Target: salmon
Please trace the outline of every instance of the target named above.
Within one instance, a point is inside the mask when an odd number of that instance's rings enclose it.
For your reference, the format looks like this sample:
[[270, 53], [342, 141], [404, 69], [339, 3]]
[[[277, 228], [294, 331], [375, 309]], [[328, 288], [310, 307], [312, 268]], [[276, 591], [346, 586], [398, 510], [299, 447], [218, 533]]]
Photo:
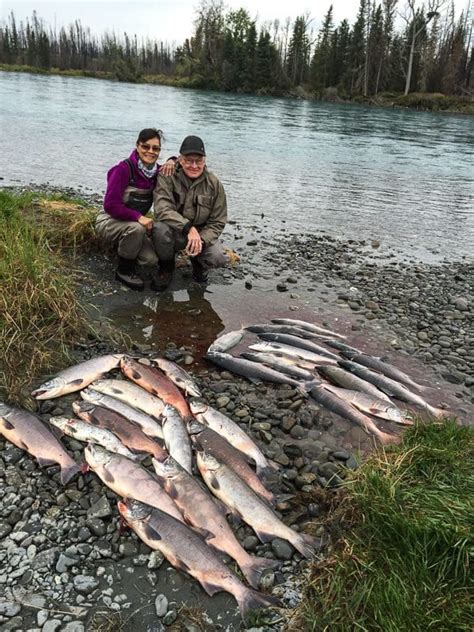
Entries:
[[257, 592], [245, 586], [225, 565], [200, 536], [188, 527], [161, 511], [140, 503], [127, 499], [118, 503], [119, 511], [129, 525], [143, 542], [153, 549], [160, 550], [170, 563], [177, 569], [187, 573], [196, 579], [210, 596], [222, 591], [228, 592], [234, 596], [239, 606], [243, 618], [245, 618], [251, 609], [273, 606], [281, 606], [279, 600], [274, 597]]
[[26, 451], [37, 459], [38, 463], [42, 466], [57, 464], [61, 467], [61, 482], [66, 485], [81, 469], [67, 452], [63, 446], [37, 416], [23, 409], [12, 407], [0, 401], [0, 433], [9, 441], [21, 449]]
[[168, 456], [167, 452], [155, 441], [141, 430], [141, 428], [118, 413], [101, 406], [97, 406], [88, 401], [82, 401], [71, 404], [76, 415], [83, 420], [92, 425], [109, 430], [120, 439], [121, 442], [131, 450], [138, 452], [143, 452], [151, 454], [158, 460], [162, 460]]
[[314, 548], [317, 542], [315, 538], [305, 534], [298, 533], [283, 523], [269, 506], [227, 465], [219, 462], [211, 455], [203, 451], [197, 451], [197, 464], [202, 476], [212, 493], [216, 496], [233, 512], [242, 518], [255, 532], [262, 543], [268, 542], [277, 537], [287, 540], [305, 557], [310, 558], [314, 556]]
[[257, 469], [257, 475], [261, 476], [270, 470], [275, 469], [275, 465], [271, 464], [253, 440], [231, 419], [222, 413], [211, 407], [202, 399], [195, 398], [190, 400], [190, 407], [197, 420], [204, 425], [210, 428], [222, 437], [223, 437], [235, 448], [254, 461]]
[[184, 420], [189, 420], [192, 416], [187, 403], [182, 394], [175, 384], [158, 369], [144, 365], [128, 357], [123, 357], [120, 363], [120, 367], [124, 375], [150, 393], [158, 397], [164, 402], [172, 406], [177, 409]]
[[208, 530], [211, 534], [206, 538], [206, 542], [234, 559], [241, 569], [247, 580], [254, 588], [258, 588], [260, 577], [265, 570], [277, 567], [278, 563], [265, 559], [253, 557], [242, 547], [227, 522], [224, 514], [207, 491], [170, 456], [165, 462], [161, 463], [153, 459], [153, 464], [160, 483], [168, 494], [173, 498], [183, 514], [187, 523], [199, 528]]
[[182, 515], [174, 501], [165, 493], [153, 475], [140, 465], [118, 454], [114, 454], [100, 447], [93, 445], [88, 445], [84, 451], [85, 458], [91, 469], [96, 473], [106, 486], [113, 490], [119, 496], [134, 498], [160, 509], [179, 520], [183, 520]]
[[151, 394], [142, 388], [126, 380], [110, 379], [106, 380], [100, 380], [92, 384], [92, 388], [97, 391], [104, 394], [118, 399], [132, 407], [136, 408], [157, 419], [161, 417], [165, 404], [161, 399]]
[[270, 321], [276, 324], [296, 326], [317, 334], [321, 334], [327, 336], [333, 336], [344, 339], [346, 336], [312, 323], [305, 321], [296, 319], [282, 318], [275, 318]]
[[337, 385], [347, 389], [366, 393], [378, 399], [383, 399], [389, 403], [391, 403], [390, 398], [382, 391], [373, 384], [352, 374], [341, 367], [337, 366], [319, 366], [317, 370], [324, 377]]
[[249, 346], [249, 350], [279, 355], [287, 356], [295, 360], [296, 364], [304, 368], [308, 367], [298, 362], [302, 359], [305, 363], [309, 362], [316, 366], [323, 364], [337, 364], [337, 360], [326, 355], [322, 355], [321, 352], [318, 353], [287, 344], [271, 342], [259, 342]]
[[113, 355], [105, 355], [97, 357], [68, 368], [60, 372], [57, 376], [41, 385], [37, 389], [32, 392], [32, 396], [39, 400], [51, 399], [59, 397], [63, 395], [81, 390], [110, 371], [118, 367], [123, 354], [117, 354]]
[[244, 329], [240, 329], [226, 333], [217, 338], [210, 346], [208, 350], [210, 352], [225, 352], [240, 343], [243, 338], [245, 333]]
[[307, 381], [313, 380], [315, 376], [307, 370], [302, 368], [289, 358], [285, 358], [284, 356], [279, 356], [269, 353], [245, 352], [240, 355], [246, 359], [263, 364], [288, 375], [293, 378], [298, 380]]
[[200, 397], [201, 393], [199, 388], [191, 376], [183, 368], [176, 364], [163, 358], [154, 358], [153, 361], [158, 367], [171, 381], [188, 395], [196, 397]]
[[163, 439], [163, 434], [161, 424], [154, 418], [120, 400], [90, 388], [87, 388], [80, 392], [82, 399], [95, 405], [99, 405], [107, 409], [115, 412], [141, 428], [144, 433], [151, 437]]
[[373, 356], [363, 353], [346, 350], [342, 350], [340, 354], [352, 361], [362, 365], [370, 369], [377, 371], [390, 378], [396, 381], [401, 382], [407, 386], [419, 390], [424, 390], [425, 388], [417, 383], [407, 374], [396, 367]]
[[269, 503], [274, 503], [274, 495], [262, 483], [257, 475], [246, 461], [246, 456], [239, 450], [234, 447], [222, 436], [210, 428], [203, 425], [196, 421], [188, 422], [188, 431], [194, 444], [198, 449], [202, 449], [216, 457], [219, 460], [224, 462], [258, 495]]
[[163, 414], [163, 419], [162, 423], [164, 439], [166, 447], [170, 455], [190, 474], [192, 473], [192, 454], [190, 442], [185, 423], [176, 409], [169, 405], [166, 405]]

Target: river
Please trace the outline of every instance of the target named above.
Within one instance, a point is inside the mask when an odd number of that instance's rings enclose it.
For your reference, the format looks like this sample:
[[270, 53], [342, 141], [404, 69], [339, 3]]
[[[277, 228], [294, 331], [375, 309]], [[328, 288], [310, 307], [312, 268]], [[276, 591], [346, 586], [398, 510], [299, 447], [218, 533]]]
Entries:
[[324, 231], [339, 238], [374, 239], [386, 247], [429, 261], [473, 256], [474, 248], [474, 187], [473, 183], [474, 117], [403, 110], [185, 90], [162, 86], [125, 84], [91, 79], [0, 72], [0, 118], [1, 130], [0, 174], [3, 185], [49, 184], [103, 192], [108, 168], [131, 153], [139, 129], [155, 125], [165, 131], [163, 158], [177, 153], [181, 139], [188, 134], [199, 134], [206, 142], [209, 167], [219, 175], [227, 190], [231, 218], [238, 219], [247, 233], [264, 223], [268, 234], [283, 227], [290, 234]]

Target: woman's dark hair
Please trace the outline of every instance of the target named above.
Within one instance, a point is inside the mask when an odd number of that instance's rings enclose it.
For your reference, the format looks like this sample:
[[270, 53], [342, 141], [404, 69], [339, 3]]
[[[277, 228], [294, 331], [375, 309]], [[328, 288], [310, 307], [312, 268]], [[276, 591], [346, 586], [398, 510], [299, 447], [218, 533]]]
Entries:
[[159, 129], [153, 128], [146, 128], [141, 130], [138, 136], [137, 143], [144, 143], [156, 137], [160, 139], [160, 144], [163, 138], [163, 131]]

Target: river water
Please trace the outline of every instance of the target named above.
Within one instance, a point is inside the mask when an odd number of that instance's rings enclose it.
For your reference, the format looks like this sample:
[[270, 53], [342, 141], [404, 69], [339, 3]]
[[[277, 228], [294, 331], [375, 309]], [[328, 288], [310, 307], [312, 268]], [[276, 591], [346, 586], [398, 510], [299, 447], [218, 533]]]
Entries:
[[2, 184], [47, 184], [103, 192], [108, 168], [131, 153], [139, 128], [156, 125], [165, 131], [163, 158], [177, 153], [181, 139], [188, 134], [200, 134], [206, 142], [209, 167], [221, 177], [228, 193], [230, 217], [239, 220], [247, 233], [264, 223], [269, 234], [274, 228], [296, 234], [323, 231], [340, 238], [376, 239], [386, 248], [395, 247], [398, 251], [430, 262], [441, 258], [456, 259], [474, 254], [474, 187], [473, 182], [474, 118], [460, 115], [424, 113], [405, 110], [247, 96], [177, 89], [163, 86], [124, 84], [97, 80], [0, 72], [0, 94], [1, 134], [0, 173]]

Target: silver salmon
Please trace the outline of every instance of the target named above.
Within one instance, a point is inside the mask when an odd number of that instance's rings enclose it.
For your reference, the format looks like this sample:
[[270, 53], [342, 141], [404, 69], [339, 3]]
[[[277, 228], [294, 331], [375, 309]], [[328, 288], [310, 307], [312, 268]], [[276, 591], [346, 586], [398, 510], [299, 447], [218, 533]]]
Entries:
[[134, 451], [152, 454], [156, 459], [161, 460], [167, 457], [168, 453], [154, 440], [142, 431], [140, 427], [123, 416], [118, 413], [104, 407], [85, 401], [82, 401], [71, 404], [76, 415], [83, 420], [92, 425], [109, 430], [115, 434], [125, 446]]
[[57, 464], [61, 467], [61, 481], [64, 485], [69, 481], [79, 472], [80, 468], [57, 439], [38, 417], [27, 411], [0, 402], [0, 433], [10, 442], [35, 457], [41, 466], [46, 466]]
[[37, 389], [32, 392], [32, 396], [39, 400], [51, 399], [59, 397], [63, 395], [81, 390], [113, 369], [118, 368], [122, 354], [115, 355], [106, 355], [97, 357], [68, 368], [60, 372], [57, 376], [41, 385]]
[[196, 579], [207, 593], [211, 596], [220, 591], [226, 591], [234, 596], [239, 606], [243, 618], [251, 609], [281, 605], [278, 599], [258, 592], [245, 586], [225, 565], [214, 551], [203, 540], [200, 536], [191, 529], [163, 512], [140, 503], [127, 499], [118, 503], [119, 511], [129, 525], [143, 542], [153, 549], [160, 550], [170, 563], [176, 568], [187, 573]]
[[373, 384], [364, 380], [339, 366], [319, 366], [317, 370], [324, 377], [337, 385], [347, 389], [364, 392], [373, 396], [379, 399], [383, 399], [391, 403], [390, 398]]
[[150, 393], [138, 386], [126, 380], [109, 379], [107, 380], [100, 380], [92, 384], [93, 389], [106, 395], [113, 397], [158, 419], [161, 417], [165, 404], [161, 399]]
[[274, 496], [262, 483], [256, 474], [247, 462], [246, 457], [242, 452], [234, 447], [222, 436], [210, 428], [201, 424], [195, 420], [188, 423], [188, 431], [195, 446], [199, 449], [203, 449], [210, 454], [214, 455], [218, 460], [224, 462], [258, 495], [271, 504], [274, 500]]
[[314, 366], [325, 365], [337, 365], [337, 360], [325, 355], [287, 344], [272, 342], [259, 342], [249, 346], [249, 350], [286, 356], [296, 360], [300, 359], [306, 362], [312, 362]]
[[295, 335], [268, 333], [258, 334], [259, 338], [271, 342], [280, 343], [307, 350], [319, 355], [335, 361], [339, 360], [339, 356], [311, 340], [302, 339]]
[[92, 470], [96, 473], [106, 486], [113, 490], [119, 496], [134, 498], [160, 509], [177, 519], [182, 521], [183, 517], [174, 501], [167, 495], [153, 475], [140, 465], [120, 455], [111, 453], [100, 447], [91, 444], [85, 448], [84, 453], [85, 459]]
[[166, 405], [163, 414], [163, 419], [162, 423], [164, 439], [166, 447], [170, 455], [190, 474], [192, 474], [192, 454], [189, 436], [186, 427], [185, 423], [176, 409], [170, 405]]
[[417, 390], [424, 390], [424, 387], [415, 382], [410, 376], [396, 367], [377, 358], [367, 354], [361, 353], [357, 353], [347, 350], [342, 350], [341, 354], [348, 359], [364, 366], [370, 369], [377, 371], [394, 380], [402, 383]]
[[240, 516], [255, 532], [262, 543], [268, 542], [277, 537], [287, 540], [304, 556], [310, 558], [314, 555], [313, 547], [316, 543], [315, 539], [308, 535], [296, 532], [282, 522], [269, 506], [251, 489], [247, 485], [233, 470], [226, 465], [217, 461], [214, 457], [200, 450], [197, 454], [197, 463], [202, 476], [211, 491], [215, 495], [233, 512]]
[[140, 363], [128, 357], [123, 357], [120, 363], [120, 367], [124, 375], [141, 387], [167, 404], [171, 405], [178, 411], [185, 421], [192, 417], [189, 407], [181, 392], [173, 382], [158, 369]]
[[152, 437], [163, 438], [163, 434], [161, 424], [154, 418], [116, 398], [97, 391], [91, 388], [87, 388], [80, 392], [82, 399], [93, 404], [102, 406], [121, 415], [141, 428], [144, 433]]
[[305, 321], [296, 319], [282, 318], [275, 318], [271, 320], [272, 323], [286, 325], [290, 325], [302, 328], [314, 333], [323, 335], [328, 336], [333, 336], [344, 339], [346, 336], [312, 323]]
[[163, 358], [159, 358], [157, 357], [152, 360], [165, 375], [177, 386], [184, 391], [186, 395], [190, 395], [196, 397], [201, 397], [201, 392], [194, 379], [183, 368], [176, 364]]
[[243, 339], [245, 332], [244, 328], [226, 333], [219, 337], [212, 343], [208, 349], [208, 352], [224, 352], [232, 348], [241, 342], [242, 338]]
[[315, 377], [312, 373], [302, 368], [288, 358], [268, 353], [249, 352], [245, 352], [240, 355], [246, 359], [254, 362], [258, 362], [286, 374], [295, 379], [305, 381], [313, 380]]
[[208, 405], [204, 400], [195, 398], [190, 400], [190, 407], [197, 420], [204, 425], [210, 428], [228, 441], [232, 446], [240, 451], [255, 462], [257, 471], [257, 475], [261, 476], [269, 471], [275, 469], [275, 465], [271, 464], [253, 440], [230, 418]]
[[228, 354], [215, 352], [208, 352], [204, 357], [214, 363], [232, 372], [242, 376], [253, 382], [259, 382], [264, 381], [276, 383], [289, 384], [296, 387], [301, 387], [300, 383], [292, 378], [280, 372], [265, 366], [240, 358], [236, 358]]
[[206, 542], [233, 558], [239, 566], [248, 581], [254, 588], [258, 588], [259, 580], [263, 572], [267, 569], [276, 567], [278, 563], [265, 559], [252, 557], [240, 544], [229, 525], [224, 514], [207, 491], [200, 483], [183, 469], [173, 458], [169, 457], [165, 462], [161, 463], [153, 459], [153, 464], [160, 483], [168, 494], [176, 502], [187, 522], [198, 528], [208, 530], [211, 534], [206, 538]]

